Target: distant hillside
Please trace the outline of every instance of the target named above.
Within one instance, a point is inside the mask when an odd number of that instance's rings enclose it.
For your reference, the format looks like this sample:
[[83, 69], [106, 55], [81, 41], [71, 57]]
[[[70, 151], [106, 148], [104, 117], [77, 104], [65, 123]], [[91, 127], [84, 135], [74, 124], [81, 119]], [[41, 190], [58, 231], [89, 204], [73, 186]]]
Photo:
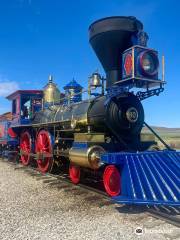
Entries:
[[[159, 135], [169, 137], [179, 137], [180, 139], [180, 128], [169, 128], [165, 127], [151, 126], [152, 127], [154, 131], [156, 131]], [[143, 129], [143, 132], [149, 132], [149, 131], [145, 126]]]
[[[159, 134], [167, 144], [171, 146], [172, 148], [176, 149], [180, 149], [180, 128], [169, 128], [163, 127], [151, 126], [155, 132]], [[145, 126], [143, 129], [144, 134], [145, 133], [149, 133], [150, 132]], [[162, 148], [164, 147], [162, 143], [157, 139], [158, 143]]]

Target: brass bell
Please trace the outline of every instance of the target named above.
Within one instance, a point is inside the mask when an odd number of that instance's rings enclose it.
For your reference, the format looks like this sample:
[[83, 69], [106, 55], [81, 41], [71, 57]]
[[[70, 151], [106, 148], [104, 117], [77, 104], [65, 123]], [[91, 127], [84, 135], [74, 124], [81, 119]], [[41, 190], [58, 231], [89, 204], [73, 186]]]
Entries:
[[101, 81], [101, 75], [98, 73], [96, 72], [92, 74], [91, 79], [91, 86], [94, 87], [98, 87], [102, 86]]

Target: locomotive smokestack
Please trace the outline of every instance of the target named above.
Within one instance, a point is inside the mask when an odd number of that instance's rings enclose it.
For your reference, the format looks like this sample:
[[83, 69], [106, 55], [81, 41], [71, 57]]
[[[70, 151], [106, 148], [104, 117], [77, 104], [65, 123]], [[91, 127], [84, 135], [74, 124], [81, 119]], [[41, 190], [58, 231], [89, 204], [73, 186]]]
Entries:
[[109, 88], [113, 84], [118, 81], [122, 79], [122, 55], [123, 51], [132, 46], [131, 36], [138, 31], [143, 29], [143, 24], [134, 17], [123, 17], [120, 16], [116, 17], [110, 17], [101, 19], [91, 24], [89, 28], [89, 39], [90, 43], [102, 65], [106, 73], [107, 83], [106, 87]]

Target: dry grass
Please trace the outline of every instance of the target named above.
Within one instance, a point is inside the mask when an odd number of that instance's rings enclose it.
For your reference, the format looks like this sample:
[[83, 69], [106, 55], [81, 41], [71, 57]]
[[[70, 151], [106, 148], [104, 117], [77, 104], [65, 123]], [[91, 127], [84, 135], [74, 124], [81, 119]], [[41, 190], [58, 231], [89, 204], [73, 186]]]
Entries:
[[[171, 148], [175, 149], [179, 149], [180, 151], [180, 138], [172, 137], [164, 137], [163, 139]], [[163, 147], [163, 144], [160, 142], [157, 143], [162, 147]]]

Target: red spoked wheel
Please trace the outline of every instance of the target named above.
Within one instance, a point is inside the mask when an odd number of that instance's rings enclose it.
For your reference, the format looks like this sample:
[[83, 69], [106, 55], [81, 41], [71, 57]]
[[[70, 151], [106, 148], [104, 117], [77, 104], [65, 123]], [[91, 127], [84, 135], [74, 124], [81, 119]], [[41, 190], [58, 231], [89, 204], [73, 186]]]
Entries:
[[80, 171], [80, 167], [72, 164], [70, 164], [69, 169], [69, 175], [71, 180], [74, 184], [78, 184], [80, 181], [80, 174], [81, 176]]
[[22, 164], [26, 166], [29, 165], [31, 158], [30, 154], [32, 149], [32, 141], [30, 133], [27, 131], [26, 131], [22, 133], [20, 137], [20, 149], [21, 157], [20, 157]]
[[104, 171], [103, 177], [103, 181], [106, 192], [111, 196], [116, 196], [120, 194], [121, 190], [121, 179], [119, 171], [114, 165], [110, 165], [106, 167]]
[[49, 132], [44, 130], [41, 130], [38, 134], [36, 140], [36, 149], [37, 159], [37, 163], [39, 170], [43, 173], [45, 173], [51, 170], [53, 163], [52, 149], [53, 149], [51, 140], [51, 136]]

